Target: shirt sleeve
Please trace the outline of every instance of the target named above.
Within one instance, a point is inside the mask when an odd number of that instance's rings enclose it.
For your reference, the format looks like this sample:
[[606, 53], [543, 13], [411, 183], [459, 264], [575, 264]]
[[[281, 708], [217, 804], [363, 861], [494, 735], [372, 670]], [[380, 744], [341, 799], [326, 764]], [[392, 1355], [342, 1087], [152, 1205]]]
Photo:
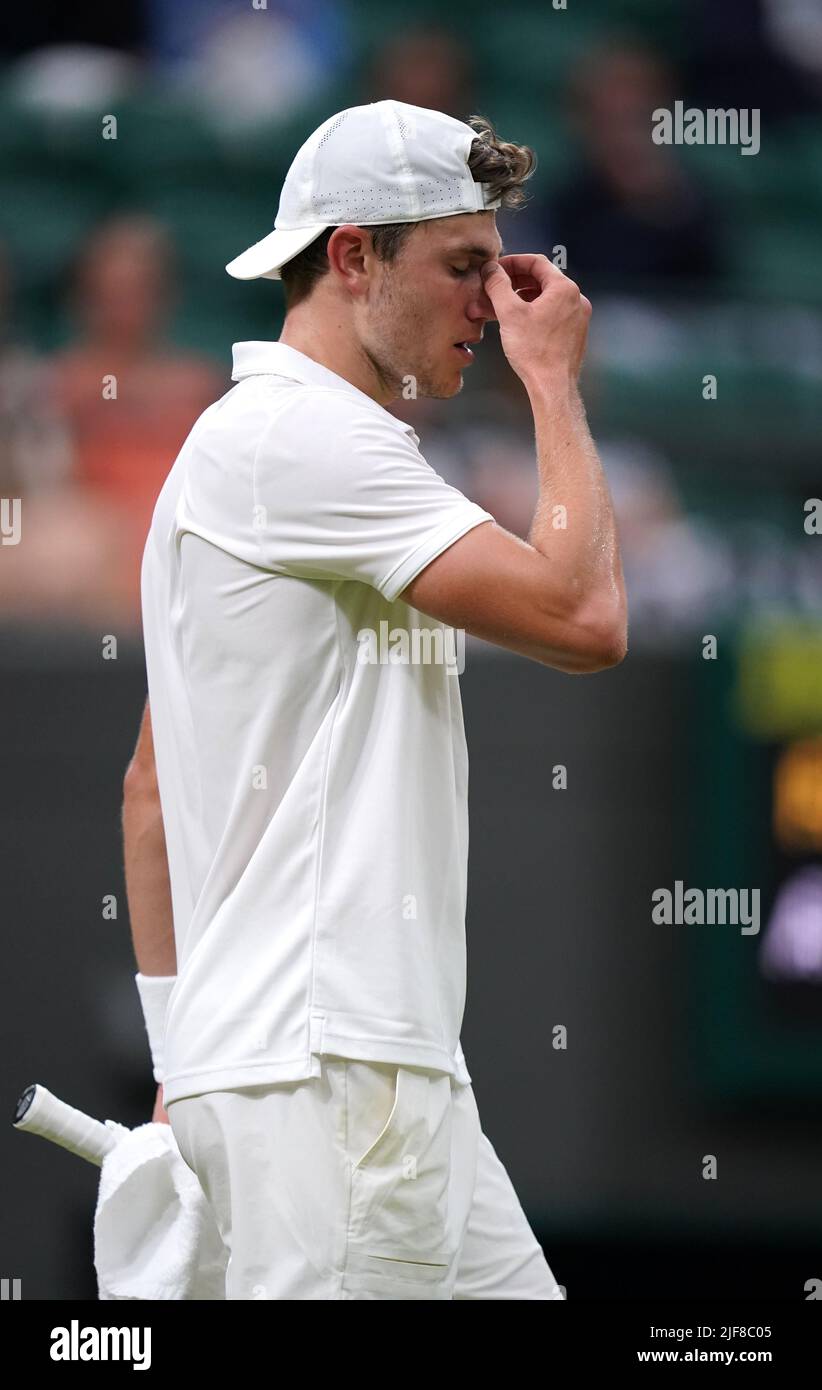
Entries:
[[254, 467], [254, 507], [261, 565], [267, 569], [307, 578], [354, 580], [369, 584], [393, 602], [414, 577], [433, 559], [473, 527], [494, 517], [449, 484], [425, 461], [412, 437], [392, 419], [337, 391], [304, 397], [271, 420], [260, 439]]

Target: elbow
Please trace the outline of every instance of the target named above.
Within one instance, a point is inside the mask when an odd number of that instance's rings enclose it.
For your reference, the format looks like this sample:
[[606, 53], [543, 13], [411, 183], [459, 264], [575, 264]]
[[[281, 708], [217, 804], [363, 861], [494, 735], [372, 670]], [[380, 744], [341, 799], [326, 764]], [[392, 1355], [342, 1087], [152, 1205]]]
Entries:
[[598, 649], [596, 653], [587, 652], [583, 655], [577, 654], [573, 662], [561, 668], [566, 674], [577, 675], [585, 675], [594, 674], [611, 669], [621, 664], [627, 654], [627, 646], [621, 646], [617, 643], [613, 643]]
[[586, 623], [580, 627], [580, 642], [574, 654], [573, 667], [567, 668], [571, 674], [592, 674], [614, 668], [624, 662], [628, 650], [627, 613], [622, 607], [619, 612], [592, 623]]
[[614, 668], [622, 663], [627, 655], [628, 646], [627, 637], [627, 626], [623, 625], [608, 634], [598, 658], [598, 663], [592, 670], [602, 670]]

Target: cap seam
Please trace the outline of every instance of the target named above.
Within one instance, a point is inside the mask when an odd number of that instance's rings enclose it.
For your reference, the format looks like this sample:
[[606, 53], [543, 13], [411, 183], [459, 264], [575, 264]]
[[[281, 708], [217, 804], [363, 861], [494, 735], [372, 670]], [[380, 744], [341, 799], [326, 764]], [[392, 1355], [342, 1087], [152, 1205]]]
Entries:
[[390, 102], [377, 103], [390, 148], [396, 160], [401, 179], [401, 185], [409, 216], [408, 220], [413, 221], [419, 220], [421, 212], [421, 202], [413, 187], [413, 175], [410, 164], [405, 152], [403, 138], [401, 134], [397, 114]]

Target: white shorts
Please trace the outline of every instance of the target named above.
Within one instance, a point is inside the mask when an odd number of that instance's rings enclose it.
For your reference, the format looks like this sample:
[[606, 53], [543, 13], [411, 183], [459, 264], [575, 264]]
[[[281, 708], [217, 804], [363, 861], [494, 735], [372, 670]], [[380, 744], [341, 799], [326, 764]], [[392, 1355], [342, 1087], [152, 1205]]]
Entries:
[[167, 1114], [181, 1154], [200, 1181], [229, 1252], [225, 1298], [234, 1300], [459, 1299], [555, 1300], [564, 1298], [519, 1202], [507, 1172], [481, 1128], [472, 1086], [458, 1086], [449, 1075], [416, 1067], [323, 1056], [321, 1075], [300, 1081], [205, 1093], [170, 1102]]

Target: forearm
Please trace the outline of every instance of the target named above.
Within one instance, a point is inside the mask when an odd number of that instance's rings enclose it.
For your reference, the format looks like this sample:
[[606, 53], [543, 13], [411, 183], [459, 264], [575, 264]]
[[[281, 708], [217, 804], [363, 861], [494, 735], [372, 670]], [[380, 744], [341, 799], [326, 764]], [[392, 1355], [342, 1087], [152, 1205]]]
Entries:
[[147, 699], [142, 719], [136, 748], [124, 778], [122, 816], [126, 888], [133, 947], [138, 969], [136, 979], [150, 1044], [154, 1076], [159, 1083], [152, 1118], [155, 1122], [169, 1122], [163, 1106], [161, 1081], [164, 1074], [164, 1015], [177, 972], [171, 891], [163, 819], [154, 756], [150, 709]]
[[133, 947], [138, 969], [145, 976], [171, 976], [177, 973], [176, 951], [173, 927], [172, 903], [163, 819], [156, 779], [133, 763], [125, 775], [122, 816], [126, 889]]
[[609, 489], [587, 421], [577, 383], [569, 373], [558, 372], [526, 381], [535, 426], [540, 493], [528, 537], [529, 543], [551, 560], [557, 584], [567, 595], [571, 607], [584, 606], [590, 601], [624, 622], [626, 601], [617, 529]]

